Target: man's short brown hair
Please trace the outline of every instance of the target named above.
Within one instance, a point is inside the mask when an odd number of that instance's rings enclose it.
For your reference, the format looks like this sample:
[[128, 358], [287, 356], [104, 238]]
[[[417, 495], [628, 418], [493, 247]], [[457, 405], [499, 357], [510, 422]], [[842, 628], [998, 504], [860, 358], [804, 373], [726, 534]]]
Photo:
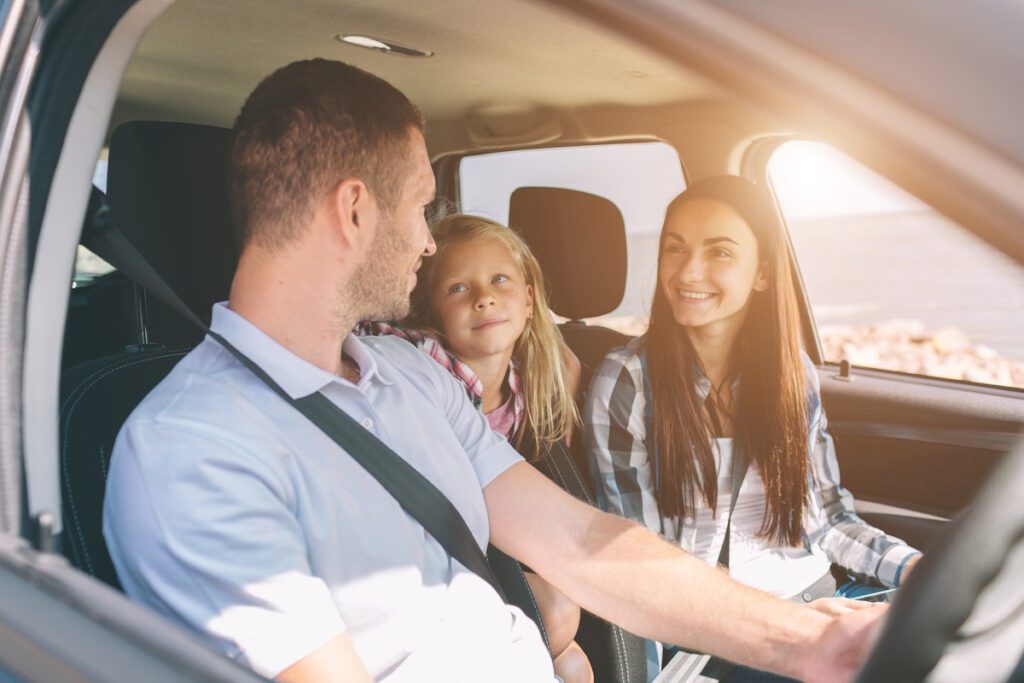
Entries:
[[267, 248], [277, 248], [296, 238], [313, 214], [318, 200], [343, 178], [356, 177], [365, 183], [384, 212], [392, 210], [399, 201], [405, 170], [411, 167], [411, 129], [423, 131], [423, 116], [402, 93], [382, 79], [343, 62], [315, 59], [291, 63], [265, 78], [248, 97], [233, 126], [229, 170], [229, 189], [235, 225], [243, 244], [254, 243]]

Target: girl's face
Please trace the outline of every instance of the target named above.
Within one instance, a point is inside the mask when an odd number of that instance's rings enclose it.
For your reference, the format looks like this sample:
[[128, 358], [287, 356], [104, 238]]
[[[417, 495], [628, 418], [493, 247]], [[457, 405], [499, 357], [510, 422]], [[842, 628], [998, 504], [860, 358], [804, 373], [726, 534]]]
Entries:
[[480, 239], [453, 245], [447, 248], [434, 268], [430, 293], [432, 309], [453, 353], [462, 359], [471, 360], [511, 353], [533, 312], [533, 293], [511, 251], [499, 239]]
[[669, 303], [677, 323], [686, 327], [714, 333], [735, 333], [743, 323], [751, 292], [767, 290], [766, 266], [759, 258], [757, 241], [749, 226], [735, 210], [721, 201], [710, 199], [694, 199], [681, 204], [667, 216], [662, 235], [658, 275], [659, 287]]

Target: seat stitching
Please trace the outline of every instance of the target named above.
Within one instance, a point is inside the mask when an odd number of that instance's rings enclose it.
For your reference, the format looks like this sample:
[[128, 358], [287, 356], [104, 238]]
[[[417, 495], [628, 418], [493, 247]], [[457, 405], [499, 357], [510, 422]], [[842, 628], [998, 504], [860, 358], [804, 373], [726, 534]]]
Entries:
[[[577, 481], [581, 489], [585, 494], [588, 500], [590, 500], [590, 494], [588, 488], [583, 481], [579, 472], [574, 463], [570, 470]], [[571, 458], [571, 455], [568, 456]]]
[[561, 487], [568, 492], [568, 482], [562, 473], [558, 463], [558, 455], [559, 451], [556, 451], [550, 455], [551, 464], [559, 480]]
[[620, 672], [623, 676], [623, 680], [631, 683], [628, 661], [624, 640], [621, 630], [618, 626], [611, 625], [614, 634], [617, 647], [620, 654]]
[[[64, 421], [64, 442], [62, 446], [62, 459], [64, 479], [67, 489], [69, 506], [71, 510], [75, 528], [82, 546], [82, 555], [90, 575], [96, 575], [85, 541], [82, 526], [76, 505], [69, 473], [68, 460], [68, 444], [70, 440], [68, 433], [72, 415], [81, 399], [89, 389], [104, 378], [121, 370], [151, 361], [165, 359], [176, 355], [183, 356], [187, 351], [179, 350], [160, 355], [141, 359], [132, 359], [129, 363], [104, 368], [93, 373], [74, 390], [70, 394], [64, 405], [67, 410]], [[70, 402], [73, 396], [75, 401]]]

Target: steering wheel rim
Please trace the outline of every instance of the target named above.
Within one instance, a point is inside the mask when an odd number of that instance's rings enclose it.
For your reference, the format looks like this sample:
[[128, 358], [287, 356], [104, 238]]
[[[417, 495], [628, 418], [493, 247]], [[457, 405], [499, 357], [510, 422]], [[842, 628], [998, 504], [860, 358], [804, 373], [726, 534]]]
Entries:
[[877, 641], [858, 673], [856, 683], [868, 683], [881, 680], [896, 682], [922, 681], [937, 665], [949, 643], [970, 615], [975, 604], [984, 589], [996, 579], [1004, 562], [1014, 546], [1024, 538], [1024, 505], [1020, 504], [1024, 483], [1024, 440], [1019, 440], [1013, 449], [995, 469], [979, 492], [973, 505], [946, 527], [916, 566], [905, 587], [898, 591], [886, 616]]

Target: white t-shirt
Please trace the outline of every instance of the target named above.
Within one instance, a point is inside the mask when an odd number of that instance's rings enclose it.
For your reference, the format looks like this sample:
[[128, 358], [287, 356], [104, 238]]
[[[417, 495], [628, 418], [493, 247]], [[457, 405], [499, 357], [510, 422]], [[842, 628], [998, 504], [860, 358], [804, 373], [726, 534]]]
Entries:
[[[345, 631], [372, 676], [385, 681], [553, 681], [551, 659], [534, 623], [518, 609], [505, 604], [488, 584], [451, 558], [366, 471], [309, 421], [282, 400], [210, 337], [182, 360], [129, 417], [115, 443], [104, 508], [104, 535], [126, 594], [192, 630], [216, 648], [271, 678]], [[482, 489], [521, 458], [489, 425], [448, 372], [405, 341], [386, 337], [345, 340], [344, 350], [361, 368], [358, 386], [301, 360], [223, 304], [214, 306], [212, 327], [257, 363], [294, 398], [320, 391], [384, 441], [440, 489], [461, 513], [481, 548], [486, 548], [489, 530]]]
[[[764, 515], [766, 495], [763, 483], [755, 467], [749, 467], [743, 481], [732, 519], [729, 571], [731, 578], [783, 598], [791, 598], [829, 572], [831, 563], [819, 546], [780, 547], [765, 543], [759, 534]], [[684, 518], [681, 542], [682, 546], [712, 565], [717, 562], [724, 538], [732, 495], [732, 474], [733, 438], [715, 438], [713, 444], [713, 451], [718, 473], [717, 515], [713, 516], [709, 507], [703, 505], [695, 516]]]

